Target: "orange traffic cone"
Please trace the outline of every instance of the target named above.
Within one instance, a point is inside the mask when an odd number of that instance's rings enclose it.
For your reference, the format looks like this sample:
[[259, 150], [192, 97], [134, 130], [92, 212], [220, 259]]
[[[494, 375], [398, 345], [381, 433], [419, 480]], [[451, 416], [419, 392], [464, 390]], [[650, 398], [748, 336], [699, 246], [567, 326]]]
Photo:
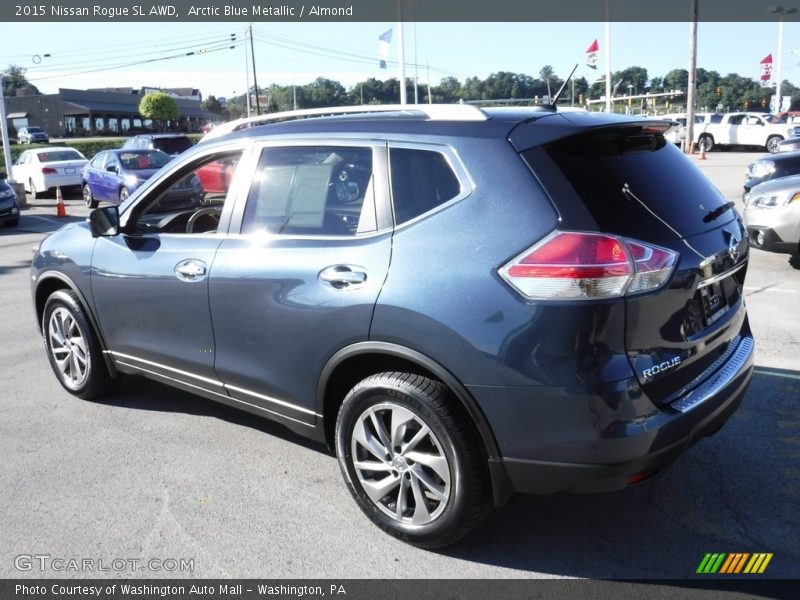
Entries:
[[67, 216], [64, 203], [62, 194], [59, 186], [57, 186], [56, 197], [57, 206], [56, 204], [57, 211], [56, 216], [59, 218], [65, 217]]
[[700, 151], [699, 160], [706, 160], [706, 154], [705, 149], [703, 145], [700, 146]]

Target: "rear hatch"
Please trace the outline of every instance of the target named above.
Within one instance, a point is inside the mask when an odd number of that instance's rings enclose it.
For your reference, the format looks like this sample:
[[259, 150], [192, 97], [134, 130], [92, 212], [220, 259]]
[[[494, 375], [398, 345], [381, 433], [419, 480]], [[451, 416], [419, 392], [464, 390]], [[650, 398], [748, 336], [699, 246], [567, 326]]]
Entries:
[[523, 151], [522, 155], [547, 191], [561, 216], [559, 230], [598, 231], [636, 239], [677, 252], [680, 258], [669, 281], [657, 291], [626, 295], [626, 351], [638, 380], [650, 398], [658, 404], [667, 404], [700, 384], [718, 370], [739, 343], [745, 319], [742, 291], [748, 256], [747, 236], [734, 208], [696, 166], [662, 136], [668, 125], [649, 122], [614, 124], [594, 128]]

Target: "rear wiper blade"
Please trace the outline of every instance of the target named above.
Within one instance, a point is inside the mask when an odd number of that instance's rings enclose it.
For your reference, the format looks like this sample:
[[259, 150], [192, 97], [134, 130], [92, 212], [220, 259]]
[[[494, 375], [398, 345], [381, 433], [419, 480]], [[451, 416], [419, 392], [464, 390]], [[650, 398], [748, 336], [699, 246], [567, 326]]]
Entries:
[[730, 201], [726, 203], [711, 211], [703, 217], [703, 222], [707, 223], [717, 218], [728, 210], [736, 207], [734, 201]]

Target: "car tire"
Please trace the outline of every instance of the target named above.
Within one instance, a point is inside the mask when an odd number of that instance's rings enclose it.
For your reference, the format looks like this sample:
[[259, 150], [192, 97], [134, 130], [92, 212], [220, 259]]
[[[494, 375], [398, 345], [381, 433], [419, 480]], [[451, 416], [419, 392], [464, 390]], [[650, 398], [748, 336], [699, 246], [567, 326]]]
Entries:
[[783, 137], [775, 135], [777, 136], [772, 136], [768, 138], [766, 145], [766, 149], [769, 153], [774, 154], [779, 152], [779, 145], [782, 140], [783, 142]]
[[120, 204], [121, 204], [126, 201], [129, 196], [130, 195], [128, 190], [126, 187], [122, 187], [119, 193], [119, 200]]
[[29, 179], [29, 187], [32, 198], [37, 199], [42, 197], [42, 193], [38, 191], [34, 184], [32, 179]]
[[416, 546], [432, 549], [452, 544], [479, 525], [492, 509], [487, 461], [470, 418], [441, 382], [417, 374], [388, 372], [367, 377], [351, 389], [340, 407], [335, 432], [337, 456], [346, 485], [362, 511], [380, 528], [394, 536]]
[[112, 387], [114, 381], [105, 362], [101, 346], [87, 315], [76, 294], [68, 290], [57, 290], [50, 295], [45, 304], [42, 320], [42, 329], [45, 347], [49, 362], [57, 378], [63, 387], [72, 394], [84, 399], [89, 399], [102, 395]]
[[94, 198], [89, 185], [88, 184], [84, 184], [82, 189], [84, 202], [88, 208], [92, 209], [97, 208], [99, 202]]
[[698, 145], [699, 149], [706, 152], [710, 152], [714, 148], [715, 144], [713, 137], [710, 135], [701, 135], [698, 141]]

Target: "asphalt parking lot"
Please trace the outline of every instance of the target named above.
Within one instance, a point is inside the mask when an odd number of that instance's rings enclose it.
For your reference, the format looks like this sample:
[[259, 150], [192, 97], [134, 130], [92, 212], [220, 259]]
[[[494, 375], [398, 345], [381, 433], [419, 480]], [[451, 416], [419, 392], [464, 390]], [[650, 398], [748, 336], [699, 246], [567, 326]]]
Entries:
[[[335, 458], [323, 448], [304, 441], [275, 424], [141, 378], [130, 377], [104, 402], [83, 402], [62, 390], [49, 368], [31, 310], [28, 269], [34, 244], [65, 221], [55, 219], [55, 201], [48, 197], [25, 211], [18, 229], [0, 229], [0, 295], [3, 299], [3, 340], [0, 351], [3, 373], [0, 457], [0, 577], [123, 576], [153, 577], [422, 578], [526, 578], [533, 577], [668, 578], [692, 577], [705, 552], [774, 552], [767, 574], [772, 577], [800, 578], [800, 272], [789, 264], [788, 256], [752, 251], [745, 293], [757, 345], [756, 371], [741, 409], [718, 434], [699, 443], [664, 475], [628, 491], [610, 494], [515, 498], [464, 541], [441, 552], [419, 551], [384, 534], [363, 517], [343, 485]], [[182, 571], [127, 566], [102, 573], [41, 570], [35, 561], [30, 570], [18, 570], [20, 554], [101, 561], [191, 559], [194, 569]], [[705, 162], [693, 157], [726, 196], [740, 206], [744, 166], [759, 154], [714, 151]], [[68, 220], [82, 219], [88, 213], [77, 194], [67, 195]]]

